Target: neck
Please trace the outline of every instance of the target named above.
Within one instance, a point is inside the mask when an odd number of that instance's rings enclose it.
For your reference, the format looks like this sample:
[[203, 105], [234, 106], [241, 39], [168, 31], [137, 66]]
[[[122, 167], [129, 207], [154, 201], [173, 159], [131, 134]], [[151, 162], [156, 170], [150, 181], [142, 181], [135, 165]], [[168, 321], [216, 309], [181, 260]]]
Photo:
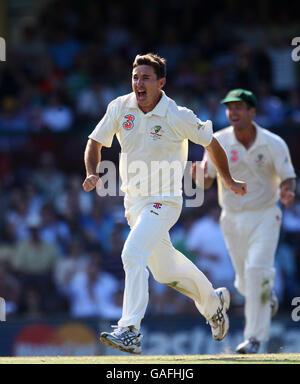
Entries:
[[239, 128], [235, 128], [234, 126], [234, 132], [237, 140], [244, 145], [246, 149], [250, 148], [253, 143], [254, 143], [256, 137], [257, 131], [256, 133], [256, 128], [252, 122], [250, 124], [244, 127]]

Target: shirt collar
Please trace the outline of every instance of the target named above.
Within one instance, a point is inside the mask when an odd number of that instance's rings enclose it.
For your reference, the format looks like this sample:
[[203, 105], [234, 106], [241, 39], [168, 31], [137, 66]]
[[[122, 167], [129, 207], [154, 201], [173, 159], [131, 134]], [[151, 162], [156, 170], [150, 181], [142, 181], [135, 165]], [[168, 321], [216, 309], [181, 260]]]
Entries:
[[[160, 100], [157, 104], [154, 109], [144, 115], [150, 116], [155, 115], [161, 116], [161, 117], [165, 116], [167, 111], [169, 101], [164, 91], [160, 91], [162, 92], [162, 96]], [[137, 102], [136, 97], [134, 92], [132, 92], [128, 103], [128, 107], [134, 109], [139, 109]]]
[[254, 142], [250, 148], [249, 147], [249, 151], [255, 150], [258, 147], [266, 144], [263, 133], [262, 134], [262, 129], [257, 123], [253, 121], [253, 125], [255, 126], [256, 130], [256, 137]]

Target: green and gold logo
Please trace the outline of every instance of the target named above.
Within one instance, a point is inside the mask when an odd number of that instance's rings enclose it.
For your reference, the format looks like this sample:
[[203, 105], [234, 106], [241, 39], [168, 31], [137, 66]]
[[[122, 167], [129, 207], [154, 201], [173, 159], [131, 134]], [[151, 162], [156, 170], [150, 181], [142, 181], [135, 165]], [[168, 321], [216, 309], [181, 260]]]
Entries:
[[161, 126], [157, 125], [152, 128], [151, 127], [150, 134], [153, 139], [153, 140], [157, 140], [161, 138], [162, 134], [163, 131]]
[[258, 154], [256, 159], [255, 161], [258, 167], [262, 167], [263, 166], [265, 162], [265, 158], [263, 154]]

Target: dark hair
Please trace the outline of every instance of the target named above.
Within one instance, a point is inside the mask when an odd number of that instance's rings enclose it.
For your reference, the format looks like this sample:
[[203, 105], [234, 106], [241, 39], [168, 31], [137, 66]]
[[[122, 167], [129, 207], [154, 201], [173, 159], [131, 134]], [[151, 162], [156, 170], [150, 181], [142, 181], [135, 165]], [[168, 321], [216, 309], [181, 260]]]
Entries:
[[166, 59], [162, 58], [157, 55], [152, 53], [147, 53], [149, 54], [141, 55], [137, 55], [133, 63], [133, 68], [134, 68], [140, 65], [148, 65], [152, 67], [153, 67], [154, 71], [156, 74], [158, 79], [160, 79], [166, 77]]

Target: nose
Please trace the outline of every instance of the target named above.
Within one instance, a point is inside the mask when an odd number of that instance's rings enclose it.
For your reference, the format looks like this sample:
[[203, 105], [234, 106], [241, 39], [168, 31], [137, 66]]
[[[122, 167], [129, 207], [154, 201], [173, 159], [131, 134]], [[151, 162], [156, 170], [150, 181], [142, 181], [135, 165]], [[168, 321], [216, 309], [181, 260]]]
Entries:
[[139, 87], [144, 85], [143, 79], [140, 78], [136, 80], [136, 86]]

